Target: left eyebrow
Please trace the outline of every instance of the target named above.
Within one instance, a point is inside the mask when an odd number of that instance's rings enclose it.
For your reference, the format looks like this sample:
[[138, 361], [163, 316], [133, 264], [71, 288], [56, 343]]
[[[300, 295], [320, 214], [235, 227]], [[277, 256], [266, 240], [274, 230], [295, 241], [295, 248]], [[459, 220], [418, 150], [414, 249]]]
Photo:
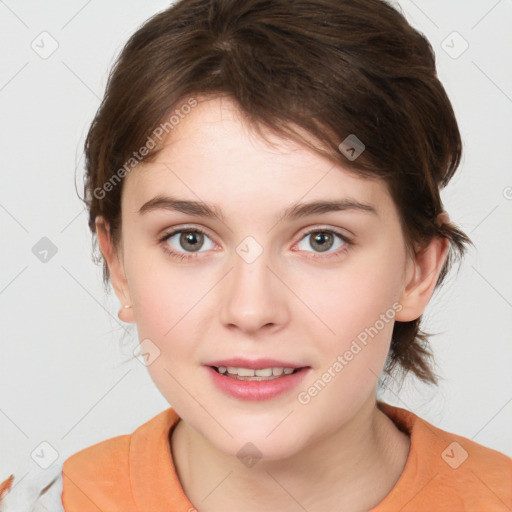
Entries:
[[323, 214], [339, 211], [351, 211], [367, 213], [371, 213], [378, 216], [377, 210], [372, 205], [366, 204], [350, 198], [341, 198], [343, 199], [321, 200], [304, 203], [300, 203], [285, 210], [273, 220], [279, 222], [285, 219], [295, 219], [302, 218], [307, 216]]
[[[372, 213], [378, 216], [376, 209], [372, 206], [355, 200], [350, 198], [341, 198], [343, 199], [321, 200], [304, 203], [300, 203], [286, 209], [277, 216], [273, 221], [277, 223], [285, 219], [296, 219], [314, 215], [325, 214], [330, 212], [351, 210], [352, 211]], [[182, 199], [170, 196], [163, 196], [159, 195], [143, 204], [139, 210], [139, 214], [142, 215], [154, 210], [167, 210], [176, 211], [199, 217], [216, 218], [226, 220], [220, 208], [216, 205], [211, 205], [207, 203]]]

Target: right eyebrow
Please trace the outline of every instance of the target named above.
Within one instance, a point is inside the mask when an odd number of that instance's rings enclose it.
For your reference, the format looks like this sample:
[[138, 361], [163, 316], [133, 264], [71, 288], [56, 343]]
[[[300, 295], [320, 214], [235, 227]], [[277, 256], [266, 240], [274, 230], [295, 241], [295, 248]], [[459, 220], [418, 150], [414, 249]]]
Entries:
[[224, 220], [224, 216], [218, 207], [214, 205], [209, 205], [203, 202], [180, 199], [175, 197], [158, 195], [145, 203], [139, 210], [139, 214], [142, 215], [155, 210], [165, 210], [176, 211], [195, 216], [212, 218], [216, 217]]

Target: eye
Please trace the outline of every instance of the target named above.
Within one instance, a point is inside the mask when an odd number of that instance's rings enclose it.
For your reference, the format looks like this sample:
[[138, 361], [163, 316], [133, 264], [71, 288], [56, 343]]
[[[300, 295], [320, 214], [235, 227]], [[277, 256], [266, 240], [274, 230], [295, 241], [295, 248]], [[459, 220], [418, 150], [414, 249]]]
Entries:
[[159, 240], [163, 245], [165, 251], [171, 256], [181, 260], [195, 257], [192, 254], [199, 252], [204, 245], [206, 240], [210, 240], [210, 242], [206, 244], [206, 250], [212, 249], [215, 245], [204, 231], [198, 228], [179, 228], [181, 229], [176, 229], [166, 234]]
[[[342, 249], [342, 251], [331, 251], [328, 256], [338, 256], [348, 248], [352, 243], [350, 239], [341, 233], [330, 229], [319, 229], [317, 228], [306, 233], [301, 240], [298, 245], [301, 250], [307, 250], [307, 245], [319, 253], [326, 253], [332, 249]], [[309, 242], [305, 242], [308, 237], [310, 237]], [[301, 249], [300, 244], [304, 244]]]
[[[181, 261], [196, 258], [195, 253], [204, 252], [213, 248], [215, 245], [207, 234], [202, 229], [185, 227], [176, 229], [164, 235], [159, 241], [163, 246], [164, 251], [170, 256]], [[327, 253], [327, 257], [338, 257], [345, 253], [353, 243], [348, 237], [337, 231], [330, 229], [321, 229], [317, 228], [304, 234], [298, 245], [300, 250], [308, 252], [307, 247], [300, 247], [302, 243], [314, 249], [317, 254]], [[304, 241], [311, 236], [309, 243]], [[202, 247], [206, 251], [199, 251]], [[319, 256], [313, 256], [314, 259]]]

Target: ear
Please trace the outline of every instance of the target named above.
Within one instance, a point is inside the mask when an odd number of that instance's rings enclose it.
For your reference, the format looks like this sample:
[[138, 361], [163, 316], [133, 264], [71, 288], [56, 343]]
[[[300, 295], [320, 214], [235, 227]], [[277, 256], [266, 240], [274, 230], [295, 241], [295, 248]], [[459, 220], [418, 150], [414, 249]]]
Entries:
[[407, 282], [399, 302], [402, 306], [402, 309], [396, 313], [396, 321], [406, 322], [416, 320], [422, 315], [428, 304], [435, 289], [436, 284], [449, 250], [449, 240], [440, 236], [436, 236], [430, 243], [417, 254], [411, 265]]
[[95, 220], [96, 230], [99, 247], [108, 267], [113, 288], [121, 304], [121, 308], [118, 315], [121, 320], [128, 323], [134, 322], [133, 313], [133, 308], [124, 308], [123, 305], [132, 305], [130, 297], [128, 283], [126, 277], [122, 258], [115, 249], [110, 233], [110, 229], [109, 225], [102, 216], [97, 216]]

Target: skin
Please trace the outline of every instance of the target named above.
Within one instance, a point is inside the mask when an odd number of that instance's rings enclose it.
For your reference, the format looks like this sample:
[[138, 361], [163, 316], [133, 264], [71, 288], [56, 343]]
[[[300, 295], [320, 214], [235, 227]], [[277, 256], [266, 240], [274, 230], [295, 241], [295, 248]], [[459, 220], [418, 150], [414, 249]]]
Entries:
[[[411, 442], [376, 406], [376, 386], [389, 349], [394, 321], [389, 321], [347, 365], [307, 404], [300, 403], [296, 396], [318, 380], [349, 347], [353, 340], [395, 304], [402, 306], [395, 319], [403, 322], [419, 318], [428, 304], [448, 250], [448, 241], [437, 237], [415, 258], [408, 257], [396, 207], [384, 182], [360, 178], [302, 146], [273, 136], [271, 147], [245, 124], [234, 103], [226, 97], [202, 100], [169, 134], [165, 147], [153, 163], [140, 164], [126, 176], [122, 196], [122, 239], [119, 248], [113, 248], [107, 225], [100, 216], [96, 222], [99, 244], [110, 270], [113, 287], [121, 304], [131, 304], [133, 309], [121, 309], [120, 319], [136, 323], [140, 341], [149, 338], [161, 353], [147, 368], [154, 382], [181, 418], [171, 437], [172, 456], [185, 493], [199, 511], [321, 510], [365, 511], [376, 505], [389, 493], [404, 470]], [[298, 388], [268, 401], [245, 401], [229, 397], [213, 386], [203, 363], [232, 356], [271, 357], [312, 367]], [[346, 196], [375, 207], [377, 214], [355, 210], [335, 211], [276, 223], [273, 218], [290, 205], [320, 199], [338, 199]], [[224, 213], [224, 220], [162, 210], [139, 215], [139, 207], [160, 193], [216, 205]], [[196, 253], [179, 242], [180, 234], [164, 242], [157, 241], [174, 227], [201, 228], [208, 234]], [[310, 230], [336, 230], [353, 240], [350, 246], [335, 235], [324, 253], [315, 246]], [[237, 246], [249, 235], [261, 246], [263, 253], [250, 264], [236, 253]], [[252, 468], [241, 463], [236, 452], [251, 441], [263, 456]], [[172, 259], [164, 247], [193, 256], [188, 260]]]

